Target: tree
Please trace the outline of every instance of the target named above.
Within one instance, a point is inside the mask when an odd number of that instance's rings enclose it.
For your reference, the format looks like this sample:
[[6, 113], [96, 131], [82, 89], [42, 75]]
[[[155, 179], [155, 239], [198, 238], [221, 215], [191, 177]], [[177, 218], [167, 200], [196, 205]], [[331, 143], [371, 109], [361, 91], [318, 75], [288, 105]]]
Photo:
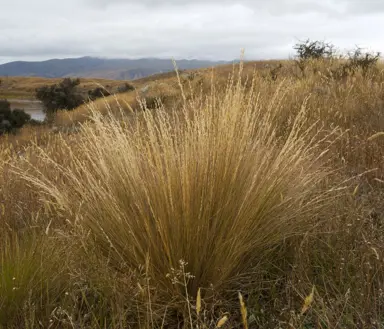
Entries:
[[50, 86], [44, 86], [36, 89], [36, 98], [40, 100], [43, 103], [46, 114], [50, 114], [62, 109], [71, 110], [79, 106], [84, 103], [83, 97], [77, 92], [76, 88], [80, 83], [79, 79], [64, 78], [59, 84], [55, 84]]

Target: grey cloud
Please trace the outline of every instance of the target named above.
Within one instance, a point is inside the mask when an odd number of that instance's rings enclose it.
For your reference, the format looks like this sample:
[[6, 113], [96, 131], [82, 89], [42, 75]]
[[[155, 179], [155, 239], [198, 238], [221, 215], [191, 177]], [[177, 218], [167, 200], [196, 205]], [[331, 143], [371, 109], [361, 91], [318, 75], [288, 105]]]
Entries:
[[138, 2], [134, 0], [83, 0], [89, 4], [95, 4], [103, 8], [119, 5], [132, 6], [142, 6], [149, 8], [185, 7], [186, 11], [191, 6], [209, 6], [213, 5], [220, 6], [226, 6], [236, 4], [242, 5], [256, 11], [266, 11], [278, 15], [282, 15], [294, 13], [306, 13], [310, 12], [327, 13], [339, 12], [337, 1], [302, 0], [240, 0], [236, 1], [230, 0], [142, 0]]
[[384, 13], [384, 0], [239, 0], [234, 2], [233, 0], [142, 0], [138, 2], [135, 0], [82, 0], [87, 3], [105, 8], [116, 5], [133, 6], [144, 6], [148, 8], [183, 7], [187, 8], [194, 5], [200, 5], [204, 6], [215, 5], [225, 6], [235, 3], [245, 6], [254, 10], [271, 12], [271, 14], [282, 15], [306, 13], [317, 13], [343, 15], [350, 15], [366, 13]]
[[384, 29], [384, 4], [372, 1], [322, 0], [219, 0], [166, 0], [162, 1], [146, 0], [136, 1], [108, 0], [69, 0], [63, 1], [41, 0], [13, 0], [2, 7], [0, 14], [0, 61], [23, 59], [45, 59], [49, 57], [70, 57], [86, 55], [116, 57], [163, 57], [215, 59], [232, 59], [239, 56], [240, 48], [245, 48], [247, 58], [285, 58], [292, 52], [292, 45], [298, 39], [308, 38], [329, 40], [342, 48], [352, 47], [356, 44], [370, 45], [376, 50], [383, 51], [382, 38], [379, 31]]
[[371, 14], [377, 14], [384, 13], [384, 1], [380, 0], [361, 0], [359, 1], [352, 1], [348, 2], [347, 7], [347, 11], [351, 13], [358, 14], [368, 13]]

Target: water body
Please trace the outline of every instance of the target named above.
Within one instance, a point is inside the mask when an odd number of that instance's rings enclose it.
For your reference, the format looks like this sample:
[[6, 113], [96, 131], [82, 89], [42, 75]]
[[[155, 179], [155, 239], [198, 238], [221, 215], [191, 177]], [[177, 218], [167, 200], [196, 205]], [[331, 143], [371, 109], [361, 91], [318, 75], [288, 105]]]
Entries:
[[22, 109], [27, 113], [31, 115], [31, 118], [35, 120], [42, 121], [45, 119], [45, 115], [43, 110], [43, 106], [41, 102], [37, 100], [33, 99], [8, 99], [11, 105], [11, 109]]

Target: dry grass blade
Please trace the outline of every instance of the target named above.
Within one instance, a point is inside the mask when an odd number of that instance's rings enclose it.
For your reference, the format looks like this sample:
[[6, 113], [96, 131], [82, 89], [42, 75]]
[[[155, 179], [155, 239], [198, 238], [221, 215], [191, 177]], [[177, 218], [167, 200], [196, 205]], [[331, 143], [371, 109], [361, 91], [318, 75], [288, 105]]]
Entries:
[[244, 329], [248, 329], [248, 322], [247, 309], [244, 302], [242, 294], [239, 292], [238, 294], [240, 305], [241, 314], [242, 318], [243, 327]]
[[229, 316], [225, 315], [217, 322], [216, 328], [220, 328], [224, 326], [227, 322], [229, 318], [227, 317]]
[[353, 196], [357, 196], [356, 195], [359, 189], [359, 185], [356, 185], [356, 186], [352, 194]]
[[301, 310], [301, 315], [303, 315], [308, 311], [312, 304], [314, 300], [315, 286], [313, 286], [312, 289], [311, 293], [305, 298], [304, 303]]
[[379, 137], [384, 136], [384, 132], [379, 132], [371, 136], [367, 139], [367, 141], [371, 141]]
[[197, 316], [199, 317], [201, 310], [201, 288], [199, 288], [198, 291], [196, 301], [196, 308]]

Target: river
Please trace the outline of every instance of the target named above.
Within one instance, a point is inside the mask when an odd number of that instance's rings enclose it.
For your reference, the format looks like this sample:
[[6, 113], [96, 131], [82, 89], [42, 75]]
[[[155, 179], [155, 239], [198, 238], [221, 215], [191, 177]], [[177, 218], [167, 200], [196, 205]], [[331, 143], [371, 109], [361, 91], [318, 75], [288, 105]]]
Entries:
[[23, 109], [26, 113], [30, 114], [32, 119], [39, 121], [43, 121], [45, 119], [45, 115], [43, 110], [43, 106], [41, 102], [35, 99], [8, 99], [11, 105], [11, 109]]

